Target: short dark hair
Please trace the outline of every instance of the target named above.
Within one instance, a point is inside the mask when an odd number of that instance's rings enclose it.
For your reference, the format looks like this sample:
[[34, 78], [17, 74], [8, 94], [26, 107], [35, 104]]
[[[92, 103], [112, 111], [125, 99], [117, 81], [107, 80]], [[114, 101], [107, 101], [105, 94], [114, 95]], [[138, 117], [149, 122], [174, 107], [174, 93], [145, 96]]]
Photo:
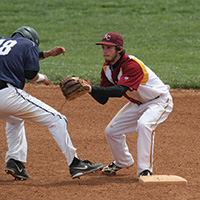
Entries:
[[121, 50], [121, 46], [119, 45], [116, 46], [116, 51], [120, 51], [121, 51], [120, 53], [121, 56], [125, 54], [125, 50], [123, 48], [122, 52]]

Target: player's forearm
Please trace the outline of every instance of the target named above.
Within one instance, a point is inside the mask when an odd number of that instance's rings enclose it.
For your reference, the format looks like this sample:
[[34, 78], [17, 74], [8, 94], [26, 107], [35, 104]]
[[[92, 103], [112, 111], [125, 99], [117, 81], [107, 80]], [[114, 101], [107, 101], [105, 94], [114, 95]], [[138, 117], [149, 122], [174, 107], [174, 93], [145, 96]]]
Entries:
[[32, 79], [29, 80], [32, 82], [40, 82], [46, 85], [49, 85], [50, 83], [50, 81], [46, 75], [44, 74], [37, 73], [35, 77]]
[[109, 98], [104, 96], [102, 96], [95, 94], [89, 93], [98, 103], [102, 104], [106, 104], [106, 102], [107, 102]]
[[109, 97], [120, 97], [124, 95], [128, 89], [128, 87], [121, 85], [114, 85], [116, 86], [104, 87], [100, 87], [92, 86], [92, 91], [90, 93], [93, 98], [101, 104], [104, 104], [108, 101]]
[[50, 57], [51, 56], [57, 56], [61, 54], [65, 55], [65, 48], [63, 47], [56, 47], [51, 50], [45, 51], [43, 51], [39, 52], [39, 58], [40, 60], [46, 58]]
[[107, 98], [112, 97], [122, 97], [126, 92], [129, 88], [125, 86], [121, 85], [117, 85], [113, 86], [105, 87], [100, 87], [92, 86], [92, 90], [91, 94], [93, 95], [97, 95], [107, 97]]
[[40, 60], [51, 56], [52, 52], [51, 54], [51, 50], [47, 51], [43, 51], [39, 52], [39, 58]]
[[46, 75], [42, 74], [37, 73], [35, 77], [29, 80], [32, 82], [40, 82], [45, 80], [45, 76]]

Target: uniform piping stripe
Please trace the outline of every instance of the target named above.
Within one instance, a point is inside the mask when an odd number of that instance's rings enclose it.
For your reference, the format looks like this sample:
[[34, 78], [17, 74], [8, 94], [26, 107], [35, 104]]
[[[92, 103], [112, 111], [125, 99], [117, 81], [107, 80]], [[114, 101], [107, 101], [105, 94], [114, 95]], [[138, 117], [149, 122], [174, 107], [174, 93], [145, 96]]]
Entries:
[[155, 131], [156, 130], [152, 130], [151, 137], [151, 141], [150, 154], [150, 168], [151, 168], [153, 163], [152, 162], [152, 153], [153, 143], [153, 139]]
[[[36, 104], [28, 99], [26, 99], [23, 95], [19, 93], [17, 89], [15, 88], [17, 94], [23, 98], [25, 100], [29, 102], [37, 107], [38, 107], [43, 110], [53, 115], [53, 116], [57, 116], [56, 115], [55, 113], [51, 112], [40, 106]], [[60, 119], [64, 119], [66, 122], [67, 124], [67, 120], [64, 118], [63, 118], [59, 115], [57, 115]]]
[[148, 77], [148, 73], [145, 68], [145, 66], [141, 63], [143, 62], [141, 62], [137, 59], [132, 57], [131, 59], [132, 59], [138, 63], [141, 67], [144, 74], [144, 76], [140, 84], [142, 85], [146, 85], [147, 82], [149, 78]]
[[107, 65], [104, 65], [103, 68], [103, 70], [106, 76]]
[[[153, 164], [152, 161], [152, 155], [153, 141], [153, 136], [155, 132], [155, 130], [152, 130], [151, 136], [151, 140], [150, 155], [150, 168], [151, 168]], [[162, 113], [158, 119], [155, 123], [156, 124], [153, 124], [149, 127], [151, 128], [157, 124], [160, 119], [166, 111], [167, 106], [168, 107], [168, 103], [169, 99], [168, 97], [166, 102], [167, 104], [164, 108], [165, 109]]]
[[123, 75], [123, 71], [121, 67], [120, 69], [121, 75]]

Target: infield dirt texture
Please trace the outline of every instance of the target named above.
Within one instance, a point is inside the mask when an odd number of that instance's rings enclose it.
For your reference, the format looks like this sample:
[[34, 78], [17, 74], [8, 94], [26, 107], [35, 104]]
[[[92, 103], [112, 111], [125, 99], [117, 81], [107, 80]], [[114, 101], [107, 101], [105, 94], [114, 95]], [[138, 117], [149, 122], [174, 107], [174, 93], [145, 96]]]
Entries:
[[[199, 43], [200, 5], [199, 0], [140, 0], [34, 0], [0, 0], [0, 36], [10, 36], [19, 27], [26, 25], [34, 27], [37, 31], [41, 39], [40, 50], [48, 50], [58, 46], [63, 46], [66, 50], [66, 55], [40, 60], [41, 72], [49, 77], [53, 84], [73, 74], [82, 78], [87, 78], [93, 85], [98, 85], [100, 81], [100, 74], [103, 63], [101, 48], [94, 44], [100, 41], [105, 33], [113, 31], [117, 32], [123, 36], [126, 53], [134, 55], [140, 59], [158, 75], [165, 84], [169, 84], [172, 88], [171, 92], [174, 100], [174, 109], [167, 120], [156, 129], [154, 161], [154, 174], [178, 175], [188, 180], [188, 186], [173, 185], [143, 186], [137, 181], [136, 170], [137, 163], [136, 150], [137, 136], [135, 132], [127, 135], [127, 141], [130, 151], [135, 159], [135, 163], [132, 168], [122, 170], [115, 176], [110, 177], [103, 175], [99, 172], [76, 180], [71, 179], [67, 165], [66, 159], [53, 139], [47, 128], [38, 125], [29, 121], [25, 122], [26, 133], [28, 142], [28, 161], [26, 165], [26, 171], [30, 176], [30, 180], [24, 181], [15, 181], [4, 172], [5, 164], [4, 160], [7, 147], [5, 132], [5, 122], [0, 119], [0, 200], [108, 200], [200, 200], [200, 142], [199, 138], [200, 132], [200, 76], [199, 58], [200, 52]], [[113, 161], [104, 133], [106, 126], [122, 106], [128, 101], [124, 98], [113, 98], [104, 106], [94, 101], [88, 94], [83, 97], [65, 104], [61, 111], [68, 119], [70, 136], [80, 158], [90, 160], [94, 162], [102, 162], [104, 166]], [[58, 110], [65, 101], [58, 86], [47, 86], [28, 84], [24, 90]], [[193, 88], [198, 90], [178, 90], [173, 88]]]
[[[165, 185], [143, 186], [137, 181], [136, 170], [137, 161], [136, 154], [137, 133], [133, 133], [127, 134], [127, 141], [130, 151], [135, 159], [135, 163], [132, 168], [119, 171], [116, 176], [107, 176], [103, 175], [99, 172], [84, 176], [79, 179], [72, 180], [70, 176], [67, 164], [64, 156], [53, 139], [47, 128], [38, 125], [30, 121], [26, 121], [25, 125], [28, 144], [28, 161], [26, 165], [27, 172], [30, 176], [30, 179], [26, 181], [14, 181], [12, 177], [8, 175], [4, 172], [5, 165], [4, 160], [7, 147], [5, 132], [5, 122], [0, 119], [0, 130], [1, 134], [0, 145], [0, 200], [8, 200], [12, 199], [21, 200], [62, 200], [66, 199], [73, 200], [89, 200], [93, 199], [100, 200], [172, 200], [198, 200], [200, 196], [200, 175], [199, 171], [200, 165], [200, 156], [199, 158], [200, 147], [199, 143], [200, 125], [199, 104], [200, 94], [200, 90], [170, 90], [174, 101], [174, 109], [166, 121], [157, 128], [155, 140], [154, 167], [154, 174], [165, 174], [177, 175], [187, 179], [188, 185], [184, 186], [180, 185]], [[125, 98], [117, 99], [110, 99], [108, 103], [103, 106], [94, 101], [88, 94], [74, 101], [66, 102], [60, 113], [65, 114], [69, 122], [68, 127], [72, 141], [77, 150], [79, 157], [83, 159], [88, 159], [94, 162], [102, 162], [105, 166], [113, 160], [104, 134], [104, 129], [108, 123], [116, 113], [127, 101]], [[32, 95], [47, 103], [58, 110], [65, 101], [58, 86], [47, 86], [27, 84], [25, 90]]]

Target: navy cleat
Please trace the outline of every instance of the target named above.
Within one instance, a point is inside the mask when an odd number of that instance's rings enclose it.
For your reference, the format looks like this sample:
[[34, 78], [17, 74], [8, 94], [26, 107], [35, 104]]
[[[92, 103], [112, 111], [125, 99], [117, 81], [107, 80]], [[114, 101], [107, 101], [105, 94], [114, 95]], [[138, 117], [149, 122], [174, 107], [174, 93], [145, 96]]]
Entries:
[[12, 159], [10, 159], [7, 163], [5, 170], [6, 173], [12, 175], [15, 179], [16, 180], [25, 180], [29, 179], [29, 177], [25, 170], [25, 167], [22, 162]]
[[149, 170], [146, 170], [142, 171], [139, 175], [139, 177], [146, 176], [151, 176], [152, 174]]
[[108, 165], [102, 169], [103, 174], [110, 175], [115, 175], [118, 170], [123, 169], [121, 168], [114, 164], [116, 163], [112, 162], [112, 163]]
[[70, 172], [72, 179], [76, 178], [80, 178], [79, 177], [88, 173], [93, 172], [93, 173], [98, 170], [101, 169], [102, 169], [103, 165], [101, 163], [93, 164], [89, 161], [88, 160], [84, 160], [78, 159], [80, 161], [76, 164], [71, 164], [70, 167]]

